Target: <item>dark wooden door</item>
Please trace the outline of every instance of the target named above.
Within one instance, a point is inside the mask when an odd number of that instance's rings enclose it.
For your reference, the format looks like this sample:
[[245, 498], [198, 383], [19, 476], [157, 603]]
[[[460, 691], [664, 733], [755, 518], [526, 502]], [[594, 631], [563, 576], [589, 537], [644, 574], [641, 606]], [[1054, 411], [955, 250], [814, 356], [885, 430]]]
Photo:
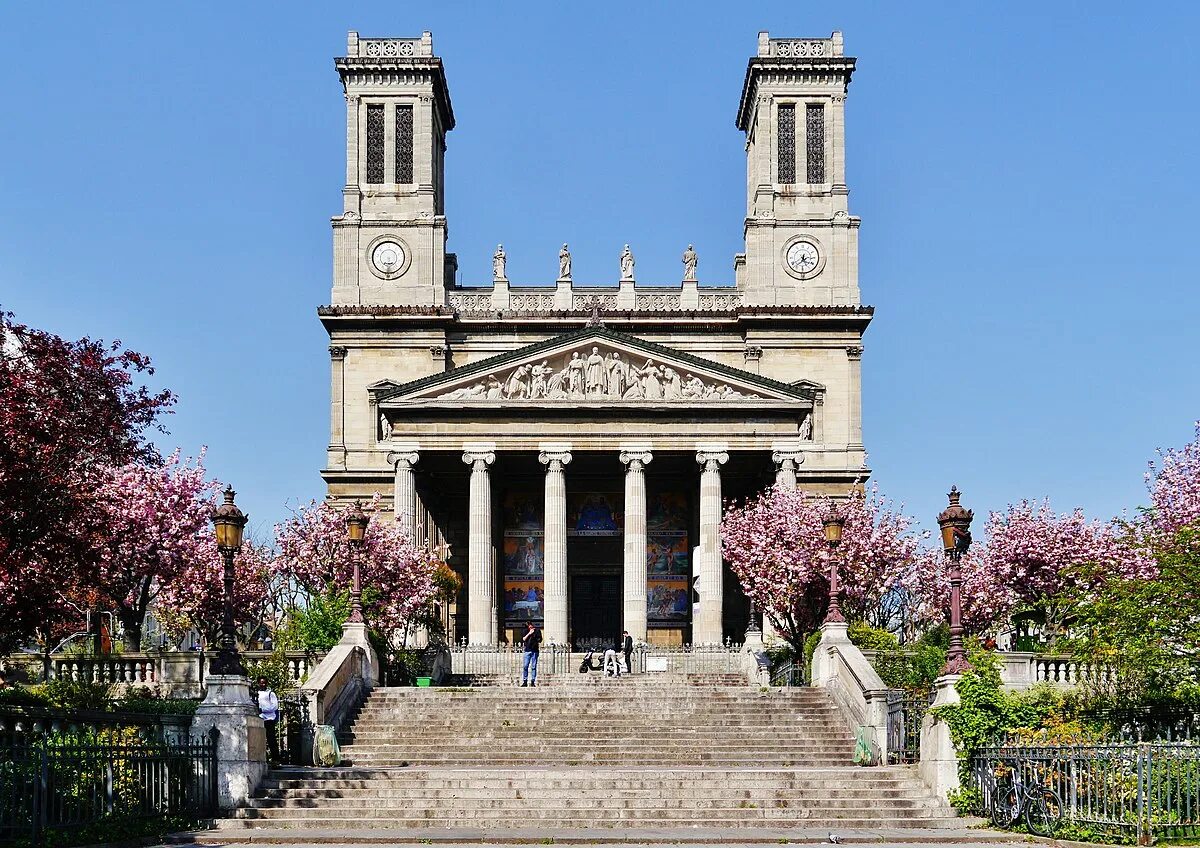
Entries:
[[571, 582], [571, 623], [572, 641], [576, 650], [603, 649], [615, 646], [622, 629], [622, 596], [621, 575], [608, 573], [573, 574]]

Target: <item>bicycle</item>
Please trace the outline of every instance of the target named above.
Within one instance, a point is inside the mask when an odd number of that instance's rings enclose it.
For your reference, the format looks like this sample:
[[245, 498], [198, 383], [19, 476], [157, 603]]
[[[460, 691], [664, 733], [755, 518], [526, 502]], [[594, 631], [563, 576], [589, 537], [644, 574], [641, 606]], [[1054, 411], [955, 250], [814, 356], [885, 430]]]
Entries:
[[1032, 767], [1033, 779], [1029, 781], [1024, 780], [1020, 767], [1015, 766], [1009, 769], [1010, 780], [1005, 783], [998, 782], [992, 791], [991, 820], [997, 827], [1011, 828], [1022, 816], [1029, 831], [1037, 836], [1050, 837], [1056, 833], [1062, 818], [1063, 806], [1060, 796], [1039, 779], [1037, 766]]

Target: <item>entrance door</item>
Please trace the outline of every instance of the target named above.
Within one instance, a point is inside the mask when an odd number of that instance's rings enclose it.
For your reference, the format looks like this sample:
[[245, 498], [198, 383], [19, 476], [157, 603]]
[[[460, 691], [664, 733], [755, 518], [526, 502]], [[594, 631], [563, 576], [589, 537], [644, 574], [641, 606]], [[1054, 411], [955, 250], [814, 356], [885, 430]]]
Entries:
[[604, 649], [615, 646], [622, 629], [622, 590], [620, 573], [573, 574], [571, 582], [571, 607], [573, 644], [576, 650]]

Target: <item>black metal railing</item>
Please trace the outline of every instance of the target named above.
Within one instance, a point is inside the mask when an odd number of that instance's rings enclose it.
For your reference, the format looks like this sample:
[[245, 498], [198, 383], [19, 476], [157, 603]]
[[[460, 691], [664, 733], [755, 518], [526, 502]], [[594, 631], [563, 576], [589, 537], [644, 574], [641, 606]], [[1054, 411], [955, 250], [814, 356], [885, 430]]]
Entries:
[[918, 762], [920, 758], [921, 728], [924, 717], [932, 705], [934, 694], [933, 689], [891, 689], [889, 693], [887, 756], [888, 762], [894, 764], [900, 763], [909, 764]]
[[998, 745], [976, 749], [970, 761], [971, 784], [976, 791], [976, 813], [991, 816], [998, 786], [1017, 777], [1027, 785], [1038, 784], [1053, 792], [1061, 802], [1060, 836], [1083, 835], [1091, 840], [1133, 840], [1142, 845], [1157, 839], [1188, 839], [1200, 836], [1200, 746], [1179, 742], [1137, 743], [1115, 743], [1043, 746]]
[[773, 687], [791, 686], [795, 687], [810, 685], [810, 669], [806, 664], [789, 662], [771, 670], [769, 685]]
[[95, 731], [14, 735], [0, 744], [0, 844], [28, 844], [36, 848], [50, 841], [59, 844], [108, 841], [109, 832], [129, 833], [130, 827], [156, 819], [163, 822], [194, 821], [214, 816], [217, 808], [216, 732], [200, 738], [147, 739], [136, 727]]

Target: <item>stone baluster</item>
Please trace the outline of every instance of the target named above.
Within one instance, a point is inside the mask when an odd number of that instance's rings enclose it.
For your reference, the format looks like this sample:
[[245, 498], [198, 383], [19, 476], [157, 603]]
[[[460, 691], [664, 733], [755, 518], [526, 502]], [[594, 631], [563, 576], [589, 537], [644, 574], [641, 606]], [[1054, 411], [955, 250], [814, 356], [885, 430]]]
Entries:
[[647, 600], [646, 567], [647, 534], [646, 525], [647, 515], [644, 467], [652, 461], [652, 453], [646, 449], [621, 450], [620, 461], [626, 466], [624, 503], [625, 515], [623, 559], [623, 616], [624, 628], [635, 641], [645, 641], [647, 637]]
[[719, 527], [722, 513], [720, 467], [728, 461], [728, 453], [720, 450], [699, 450], [695, 458], [702, 468], [700, 487], [700, 542], [697, 549], [698, 589], [700, 595], [699, 612], [693, 624], [693, 645], [715, 645], [723, 643], [723, 582]]
[[492, 503], [489, 467], [495, 462], [495, 453], [491, 451], [468, 451], [463, 452], [463, 461], [471, 467], [469, 490], [468, 598], [469, 609], [468, 628], [470, 644], [493, 646], [497, 643], [495, 580], [492, 541]]
[[418, 541], [416, 529], [417, 501], [414, 466], [419, 461], [419, 452], [414, 449], [389, 453], [388, 460], [395, 468], [394, 485], [394, 508], [395, 518], [402, 528], [414, 541]]
[[565, 466], [571, 462], [572, 456], [565, 448], [540, 451], [539, 461], [546, 466], [544, 532], [544, 638], [550, 643], [565, 644], [568, 638], [568, 612]]

